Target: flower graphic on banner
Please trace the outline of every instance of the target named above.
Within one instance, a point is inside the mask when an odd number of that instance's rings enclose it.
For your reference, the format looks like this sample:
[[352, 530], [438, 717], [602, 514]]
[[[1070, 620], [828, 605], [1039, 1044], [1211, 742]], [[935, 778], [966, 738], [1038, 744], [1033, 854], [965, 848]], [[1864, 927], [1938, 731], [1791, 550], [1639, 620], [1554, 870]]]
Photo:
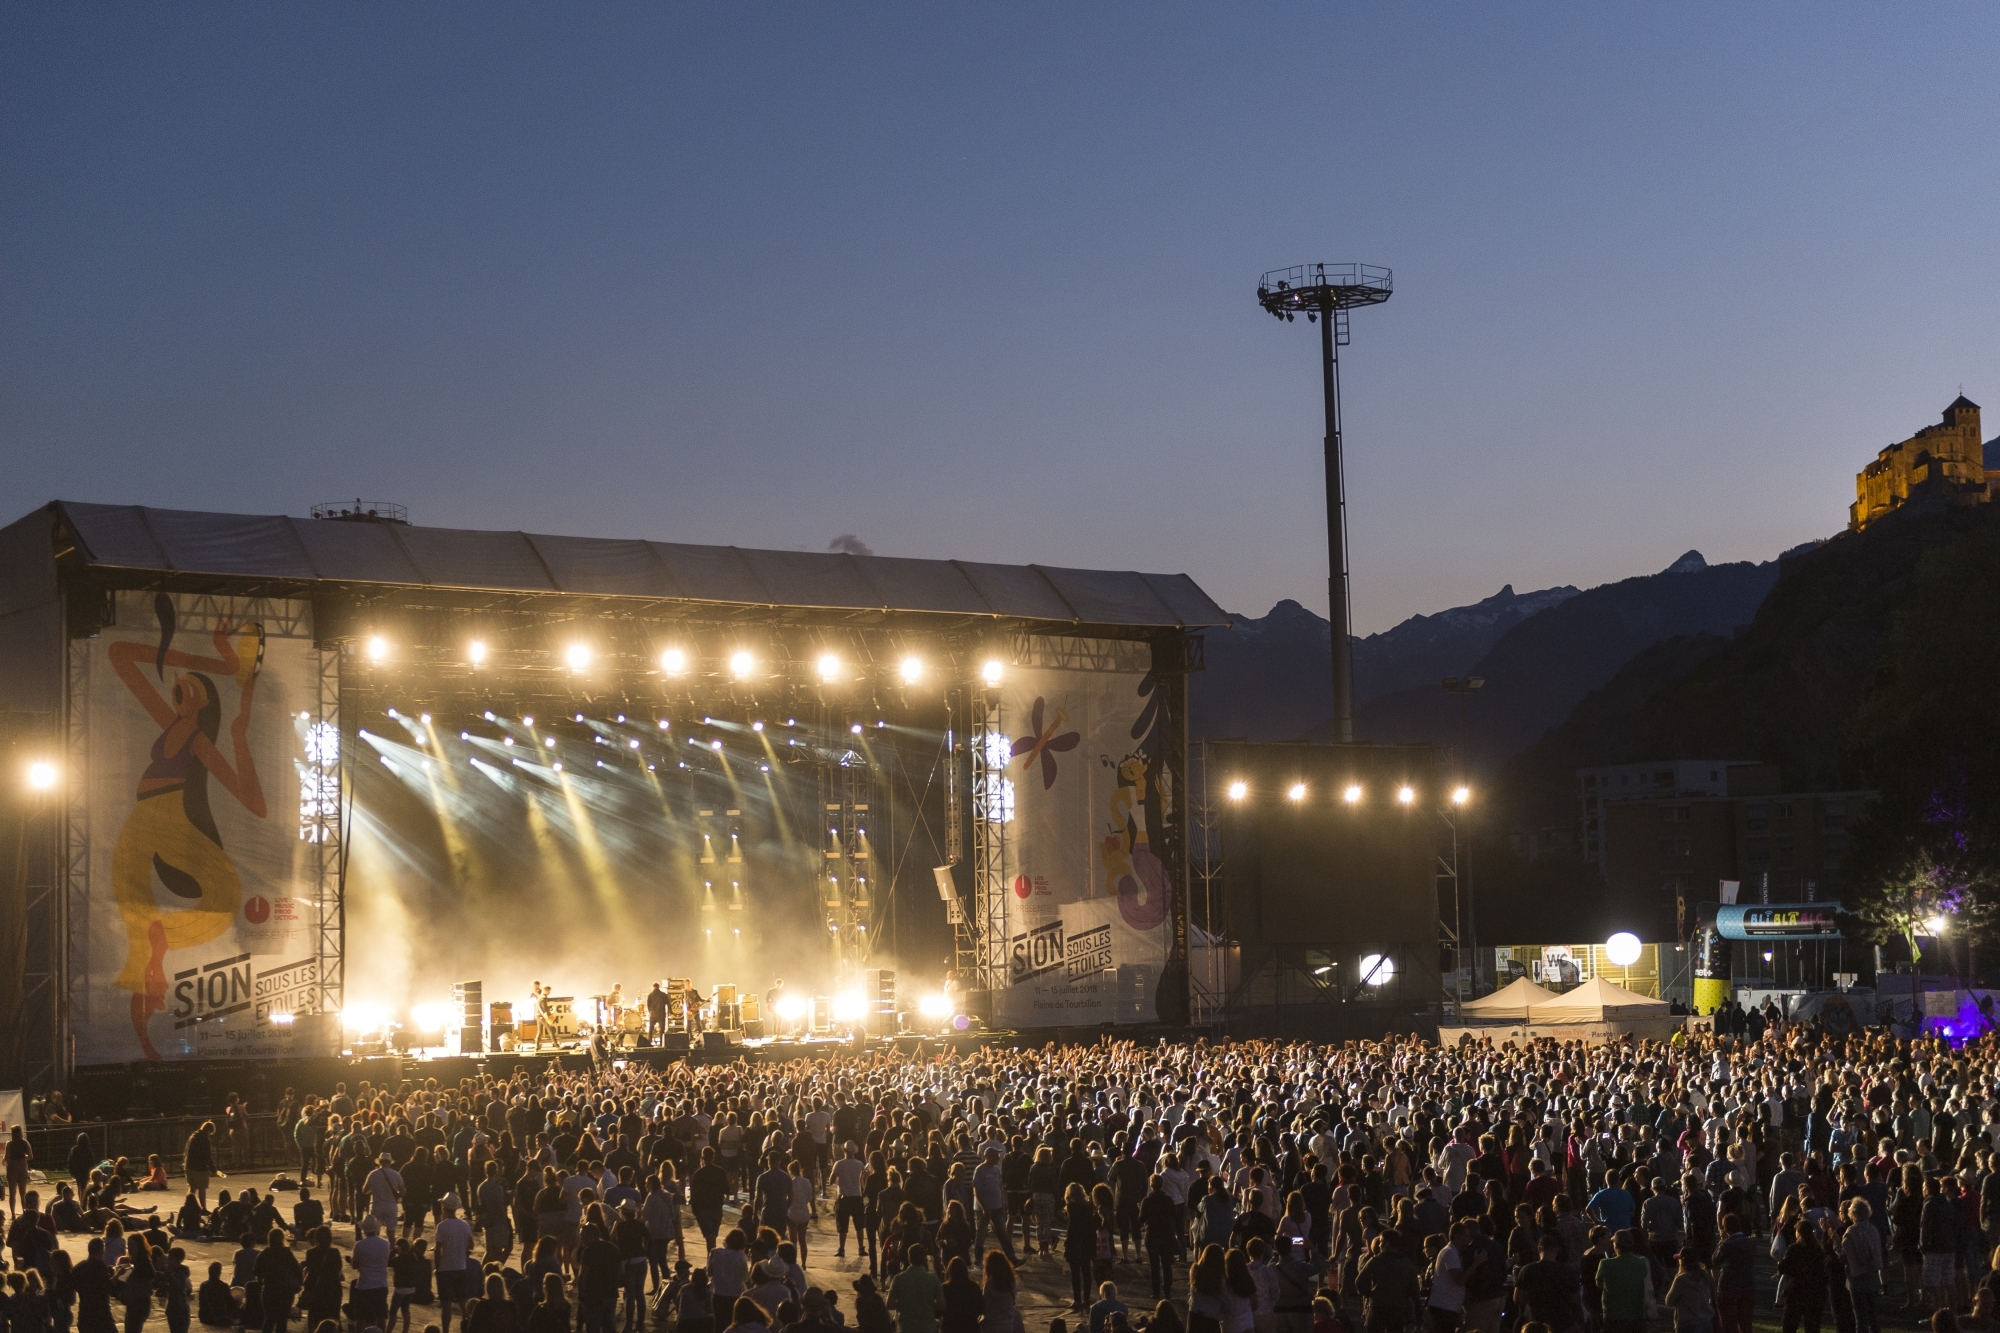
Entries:
[[1068, 719], [1065, 710], [1057, 709], [1052, 720], [1044, 727], [1045, 698], [1038, 696], [1032, 707], [1030, 723], [1033, 733], [1015, 740], [1012, 745], [1013, 755], [1021, 760], [1024, 770], [1030, 768], [1035, 758], [1040, 757], [1045, 791], [1052, 787], [1058, 772], [1056, 754], [1074, 749], [1080, 744], [1081, 734], [1074, 731], [1058, 734]]

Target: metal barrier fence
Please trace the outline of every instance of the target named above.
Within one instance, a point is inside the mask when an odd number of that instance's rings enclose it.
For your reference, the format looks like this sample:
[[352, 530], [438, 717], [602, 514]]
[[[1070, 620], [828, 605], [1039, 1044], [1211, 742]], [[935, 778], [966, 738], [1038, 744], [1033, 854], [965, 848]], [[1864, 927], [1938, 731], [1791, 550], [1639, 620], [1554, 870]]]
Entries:
[[[148, 1154], [159, 1154], [170, 1175], [180, 1176], [186, 1142], [206, 1119], [218, 1125], [213, 1137], [215, 1164], [225, 1175], [233, 1170], [232, 1150], [219, 1112], [211, 1116], [153, 1118], [27, 1126], [26, 1135], [34, 1155], [33, 1166], [53, 1180], [69, 1179], [68, 1159], [78, 1133], [87, 1133], [96, 1159], [128, 1158], [136, 1176], [144, 1175]], [[275, 1112], [251, 1115], [247, 1160], [240, 1167], [244, 1170], [265, 1170], [296, 1164], [297, 1150]]]

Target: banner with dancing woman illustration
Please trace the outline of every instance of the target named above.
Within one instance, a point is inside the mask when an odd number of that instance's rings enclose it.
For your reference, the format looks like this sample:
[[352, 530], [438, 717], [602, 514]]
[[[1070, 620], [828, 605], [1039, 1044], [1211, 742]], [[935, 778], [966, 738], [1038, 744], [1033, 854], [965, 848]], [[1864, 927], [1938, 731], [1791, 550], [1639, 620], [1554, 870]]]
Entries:
[[1170, 879], [1161, 857], [1164, 821], [1177, 817], [1178, 781], [1160, 730], [1162, 713], [1143, 645], [1099, 645], [1088, 666], [1016, 666], [1002, 685], [1001, 737], [987, 742], [1006, 761], [1006, 782], [992, 798], [1005, 831], [1007, 986], [995, 994], [995, 1022], [1019, 1027], [1158, 1020], [1156, 993], [1172, 943]]
[[319, 1001], [314, 963], [317, 855], [299, 816], [306, 747], [314, 740], [320, 670], [306, 603], [120, 592], [115, 625], [72, 645], [73, 764], [81, 767], [88, 857], [73, 866], [72, 881], [72, 1022], [78, 1064], [293, 1054], [292, 1012], [311, 1013]]

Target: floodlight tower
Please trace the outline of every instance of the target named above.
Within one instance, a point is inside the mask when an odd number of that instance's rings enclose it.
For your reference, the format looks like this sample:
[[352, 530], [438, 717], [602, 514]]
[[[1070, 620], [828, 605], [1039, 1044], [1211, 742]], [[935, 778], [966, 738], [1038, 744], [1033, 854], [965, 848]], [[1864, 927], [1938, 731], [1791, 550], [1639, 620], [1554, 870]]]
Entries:
[[1338, 348], [1349, 344], [1349, 310], [1384, 303], [1392, 293], [1392, 270], [1371, 265], [1315, 263], [1266, 272], [1260, 280], [1257, 295], [1263, 309], [1289, 323], [1300, 313], [1320, 325], [1326, 430], [1324, 439], [1329, 555], [1330, 614], [1335, 741], [1353, 742], [1349, 585], [1341, 433]]

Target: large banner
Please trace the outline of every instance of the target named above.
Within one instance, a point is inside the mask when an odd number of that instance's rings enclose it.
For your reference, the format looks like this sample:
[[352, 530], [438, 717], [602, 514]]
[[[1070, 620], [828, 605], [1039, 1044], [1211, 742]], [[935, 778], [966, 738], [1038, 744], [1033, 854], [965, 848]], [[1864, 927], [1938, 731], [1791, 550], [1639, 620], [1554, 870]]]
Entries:
[[1005, 756], [1007, 785], [989, 796], [988, 819], [999, 813], [1005, 832], [1007, 986], [995, 994], [995, 1021], [1017, 1028], [1158, 1020], [1157, 992], [1172, 945], [1171, 886], [1161, 852], [1166, 821], [1177, 817], [1178, 775], [1169, 765], [1160, 705], [1144, 645], [1118, 644], [1078, 655], [1088, 666], [1024, 666], [1011, 669], [1001, 692], [1000, 740], [988, 743]]
[[72, 792], [81, 797], [73, 839], [87, 845], [87, 858], [72, 861], [72, 1020], [78, 1064], [290, 1055], [321, 1025], [290, 1021], [320, 1007], [316, 952], [319, 803], [335, 788], [338, 730], [319, 719], [319, 666], [307, 603], [121, 592], [114, 626], [72, 645]]

